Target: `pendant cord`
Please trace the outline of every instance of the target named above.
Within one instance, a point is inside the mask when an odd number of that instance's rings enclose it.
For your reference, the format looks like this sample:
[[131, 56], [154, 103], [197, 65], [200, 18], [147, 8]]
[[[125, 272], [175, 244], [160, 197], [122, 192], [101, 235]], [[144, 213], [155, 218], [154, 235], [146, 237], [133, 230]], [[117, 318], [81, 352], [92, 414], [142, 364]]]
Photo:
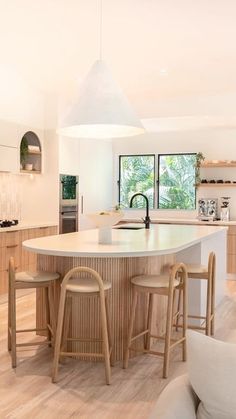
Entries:
[[103, 20], [102, 20], [103, 4], [103, 0], [100, 0], [100, 40], [99, 53], [99, 57], [101, 61], [102, 59], [102, 26]]

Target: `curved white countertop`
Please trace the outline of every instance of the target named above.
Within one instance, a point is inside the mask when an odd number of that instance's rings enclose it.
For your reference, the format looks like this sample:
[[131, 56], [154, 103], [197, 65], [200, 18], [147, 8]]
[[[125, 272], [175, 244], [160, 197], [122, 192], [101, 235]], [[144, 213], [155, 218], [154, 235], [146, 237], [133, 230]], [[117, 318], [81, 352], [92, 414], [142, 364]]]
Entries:
[[204, 226], [186, 225], [188, 226], [178, 225], [152, 225], [150, 230], [143, 229], [137, 230], [126, 230], [112, 229], [112, 244], [106, 245], [98, 244], [98, 230], [89, 230], [71, 233], [28, 240], [23, 242], [23, 247], [28, 250], [36, 253], [55, 256], [78, 257], [135, 257], [161, 255], [176, 253], [191, 246], [209, 238], [227, 229], [226, 227]]

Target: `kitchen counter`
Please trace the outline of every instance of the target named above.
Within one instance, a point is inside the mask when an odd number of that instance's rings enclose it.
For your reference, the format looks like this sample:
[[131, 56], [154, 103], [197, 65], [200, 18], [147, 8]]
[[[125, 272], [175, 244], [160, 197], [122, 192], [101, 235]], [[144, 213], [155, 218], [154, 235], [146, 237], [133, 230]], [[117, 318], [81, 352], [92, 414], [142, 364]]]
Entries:
[[[164, 271], [168, 272], [171, 265], [177, 261], [193, 263], [207, 263], [209, 251], [214, 251], [217, 257], [216, 280], [216, 301], [219, 302], [223, 298], [226, 275], [226, 257], [225, 253], [227, 228], [218, 226], [174, 225], [161, 225], [152, 225], [150, 229], [128, 230], [121, 230], [116, 227], [112, 231], [112, 244], [108, 245], [98, 244], [98, 230], [90, 230], [28, 240], [23, 242], [24, 249], [38, 253], [38, 270], [55, 271], [60, 273], [62, 278], [74, 266], [86, 266], [98, 271], [104, 281], [108, 281], [112, 284], [109, 300], [111, 308], [111, 318], [115, 360], [122, 360], [124, 347], [126, 341], [132, 297], [130, 280], [133, 276], [143, 274], [158, 274]], [[94, 297], [88, 305], [87, 298], [78, 297], [73, 299], [73, 318], [71, 319], [69, 335], [72, 339], [83, 330], [85, 339], [90, 337], [100, 327], [98, 302]], [[203, 315], [205, 308], [205, 281], [190, 281], [189, 302], [191, 313]], [[162, 297], [155, 295], [155, 316], [153, 316], [153, 335], [159, 335], [163, 333], [166, 313], [166, 307]], [[145, 329], [145, 315], [147, 308], [147, 295], [141, 295], [138, 304], [139, 313], [136, 317], [135, 329], [138, 333]], [[44, 328], [44, 301], [42, 291], [37, 290], [37, 327]], [[72, 341], [73, 349], [82, 352], [86, 350], [85, 343]], [[58, 296], [60, 292], [60, 279], [55, 283], [55, 295]], [[142, 348], [143, 342], [141, 338], [135, 343], [136, 349]], [[58, 308], [58, 299], [56, 299], [55, 312]], [[93, 320], [89, 321], [92, 312], [94, 315]], [[97, 348], [91, 348], [92, 352], [97, 352]]]
[[[200, 221], [196, 218], [192, 219], [186, 218], [171, 218], [173, 217], [167, 218], [157, 218], [151, 217], [151, 223], [158, 224], [166, 224], [197, 225], [202, 225], [223, 226], [231, 226], [236, 225], [236, 220], [224, 221], [216, 220], [218, 221]], [[141, 219], [142, 218], [130, 218], [126, 217], [122, 219], [123, 222], [136, 223], [143, 223]]]
[[120, 230], [115, 227], [112, 231], [112, 243], [107, 245], [102, 245], [98, 243], [98, 229], [88, 230], [60, 235], [52, 236], [29, 240], [23, 242], [23, 246], [28, 250], [41, 254], [57, 256], [78, 257], [129, 257], [156, 256], [176, 253], [201, 242], [225, 229], [224, 227], [214, 226], [206, 226], [199, 228], [198, 226], [158, 225], [151, 225], [149, 230], [142, 228], [138, 230]]
[[53, 227], [59, 225], [56, 223], [49, 222], [47, 223], [39, 223], [35, 224], [29, 223], [20, 223], [14, 226], [0, 228], [0, 233], [11, 231], [16, 231], [30, 229], [36, 228]]

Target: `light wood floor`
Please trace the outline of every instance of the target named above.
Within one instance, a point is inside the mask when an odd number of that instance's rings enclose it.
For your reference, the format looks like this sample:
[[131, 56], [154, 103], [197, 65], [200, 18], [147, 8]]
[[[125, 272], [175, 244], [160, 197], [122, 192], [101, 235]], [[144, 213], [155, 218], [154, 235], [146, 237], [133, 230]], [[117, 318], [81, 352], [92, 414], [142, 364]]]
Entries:
[[[179, 375], [186, 372], [186, 365], [180, 361], [180, 349], [176, 348], [170, 367], [170, 375], [168, 381], [161, 378], [162, 371], [162, 360], [156, 357], [146, 355], [142, 355], [131, 360], [128, 370], [123, 370], [120, 363], [112, 368], [112, 383], [109, 387], [105, 385], [103, 364], [97, 363], [89, 363], [77, 360], [68, 360], [60, 369], [60, 381], [56, 384], [51, 383], [50, 373], [52, 360], [52, 350], [46, 347], [35, 350], [20, 351], [18, 358], [18, 366], [16, 370], [12, 370], [10, 363], [10, 357], [7, 351], [7, 303], [6, 298], [1, 297], [0, 302], [0, 418], [18, 419], [22, 418], [59, 419], [63, 418], [98, 419], [134, 418], [139, 419], [148, 417], [160, 392], [170, 380]], [[229, 281], [227, 294], [217, 310], [216, 328], [217, 327], [216, 337], [226, 341], [236, 342], [236, 281]], [[35, 294], [31, 292], [30, 294], [23, 294], [18, 298], [17, 307], [18, 326], [31, 327], [34, 323]], [[39, 339], [32, 335], [29, 339]]]

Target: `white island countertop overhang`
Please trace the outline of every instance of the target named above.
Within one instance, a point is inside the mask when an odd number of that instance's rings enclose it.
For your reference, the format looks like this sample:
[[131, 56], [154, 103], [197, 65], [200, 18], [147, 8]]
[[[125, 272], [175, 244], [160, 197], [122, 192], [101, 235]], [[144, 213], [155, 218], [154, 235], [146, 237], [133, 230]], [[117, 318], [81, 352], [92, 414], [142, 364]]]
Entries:
[[98, 244], [98, 230], [96, 229], [83, 231], [28, 240], [23, 242], [23, 247], [30, 251], [40, 254], [56, 256], [77, 257], [91, 257], [108, 258], [153, 256], [173, 254], [181, 251], [210, 238], [223, 230], [227, 231], [227, 227], [211, 226], [181, 225], [151, 225], [150, 230], [143, 228], [136, 230], [125, 230], [114, 228], [112, 230], [112, 244]]

